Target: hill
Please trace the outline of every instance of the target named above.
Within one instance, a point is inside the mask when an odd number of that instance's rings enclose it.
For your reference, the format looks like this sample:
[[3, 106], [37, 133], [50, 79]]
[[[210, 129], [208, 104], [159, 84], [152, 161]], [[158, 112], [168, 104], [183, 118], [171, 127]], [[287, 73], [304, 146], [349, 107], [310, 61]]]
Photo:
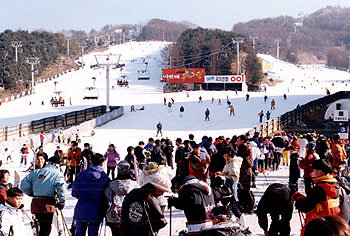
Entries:
[[[293, 55], [297, 56], [303, 53], [310, 53], [318, 59], [326, 61], [329, 66], [340, 68], [348, 68], [348, 58], [350, 47], [350, 16], [350, 8], [344, 8], [337, 6], [335, 7], [327, 7], [319, 10], [307, 16], [300, 15], [296, 18], [289, 16], [282, 16], [274, 18], [257, 19], [248, 22], [235, 24], [232, 29], [234, 32], [251, 35], [255, 35], [257, 44], [256, 47], [259, 52], [276, 55], [277, 45], [276, 40], [280, 39], [280, 58], [287, 61], [293, 62]], [[303, 57], [301, 57], [299, 62], [303, 63]]]

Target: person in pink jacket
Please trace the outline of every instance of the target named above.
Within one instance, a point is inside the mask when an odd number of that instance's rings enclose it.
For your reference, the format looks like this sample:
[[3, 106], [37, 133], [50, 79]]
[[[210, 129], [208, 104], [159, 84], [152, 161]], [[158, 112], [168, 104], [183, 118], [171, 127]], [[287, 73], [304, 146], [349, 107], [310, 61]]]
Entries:
[[120, 159], [120, 156], [118, 152], [115, 150], [115, 146], [112, 144], [110, 144], [108, 149], [104, 156], [105, 157], [107, 158], [107, 175], [108, 177], [111, 172], [111, 176], [113, 180], [115, 177], [115, 170], [117, 165], [117, 161], [121, 160]]

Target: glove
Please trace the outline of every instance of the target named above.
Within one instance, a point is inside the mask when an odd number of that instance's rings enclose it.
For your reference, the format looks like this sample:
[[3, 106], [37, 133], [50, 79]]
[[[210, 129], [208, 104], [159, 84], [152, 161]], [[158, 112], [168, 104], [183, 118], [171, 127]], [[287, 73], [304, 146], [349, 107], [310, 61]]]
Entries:
[[60, 202], [56, 204], [56, 207], [60, 210], [62, 210], [64, 208], [65, 204], [65, 202]]
[[177, 198], [173, 197], [170, 197], [167, 199], [168, 203], [168, 209], [169, 209], [173, 206], [175, 206]]
[[297, 200], [305, 198], [300, 192], [296, 191], [291, 197], [292, 202], [293, 201], [297, 201]]

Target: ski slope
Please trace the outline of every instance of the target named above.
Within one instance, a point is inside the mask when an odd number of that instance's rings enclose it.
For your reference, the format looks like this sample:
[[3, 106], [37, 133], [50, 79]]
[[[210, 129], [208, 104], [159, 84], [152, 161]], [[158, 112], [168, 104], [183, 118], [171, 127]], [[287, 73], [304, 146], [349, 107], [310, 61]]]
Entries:
[[[122, 71], [118, 69], [111, 69], [110, 80], [114, 89], [110, 90], [110, 105], [123, 105], [126, 110], [124, 116], [95, 129], [95, 137], [82, 137], [82, 143], [89, 142], [93, 147], [94, 151], [104, 154], [110, 143], [114, 144], [122, 159], [126, 154], [127, 146], [136, 146], [141, 139], [146, 143], [149, 137], [155, 137], [156, 131], [156, 125], [160, 120], [163, 125], [163, 137], [168, 137], [172, 140], [178, 138], [187, 139], [190, 133], [194, 134], [196, 142], [204, 135], [215, 137], [222, 135], [230, 137], [244, 133], [259, 124], [258, 114], [261, 110], [265, 112], [270, 109], [270, 101], [275, 98], [276, 104], [276, 109], [272, 111], [271, 118], [276, 117], [305, 103], [325, 95], [325, 87], [333, 93], [342, 90], [347, 90], [350, 79], [349, 73], [335, 70], [328, 69], [321, 65], [305, 66], [298, 67], [278, 60], [268, 55], [258, 55], [273, 64], [272, 70], [279, 74], [283, 82], [273, 87], [267, 86], [267, 92], [250, 93], [250, 101], [245, 101], [246, 93], [229, 91], [190, 91], [188, 98], [185, 92], [162, 94], [162, 84], [158, 81], [161, 77], [161, 62], [160, 50], [169, 43], [163, 42], [132, 42], [121, 45], [112, 46], [103, 54], [121, 54], [121, 62], [126, 64]], [[83, 55], [86, 68], [60, 76], [57, 80], [57, 90], [64, 92], [67, 106], [63, 107], [52, 108], [49, 102], [55, 87], [53, 81], [39, 84], [34, 88], [37, 93], [0, 105], [0, 128], [88, 107], [98, 105], [104, 105], [106, 101], [106, 91], [105, 68], [91, 69], [89, 65], [96, 64], [94, 54]], [[279, 171], [272, 173], [265, 177], [259, 176], [255, 192], [257, 202], [268, 184], [275, 182], [288, 183], [288, 170], [283, 167]], [[83, 100], [84, 87], [92, 86], [92, 77], [97, 77], [96, 86], [100, 96], [97, 101]], [[185, 228], [186, 219], [181, 211], [173, 210], [173, 235]], [[9, 148], [16, 162], [3, 164], [3, 168], [20, 171], [20, 176], [24, 177], [26, 173], [22, 172], [25, 168], [19, 166], [19, 150], [14, 150], [9, 142]], [[76, 200], [69, 196], [63, 212], [69, 225], [72, 220], [73, 212]], [[254, 234], [264, 234], [258, 226], [256, 217], [251, 215], [246, 217], [247, 224]], [[151, 80], [137, 81], [138, 70], [145, 70], [144, 58], [151, 75]], [[295, 211], [292, 222], [292, 233], [298, 236], [300, 227], [297, 213]], [[129, 88], [120, 88], [115, 83], [123, 75], [127, 75], [129, 82]], [[163, 103], [164, 96], [168, 100], [172, 97], [175, 101], [171, 113]], [[235, 109], [235, 116], [229, 116], [229, 109], [226, 103], [227, 96]], [[45, 149], [49, 156], [53, 155], [56, 144], [46, 144]], [[207, 108], [211, 110], [210, 121], [204, 121], [204, 113]], [[135, 105], [136, 109], [145, 106], [145, 111], [130, 112], [130, 105]], [[25, 197], [25, 209], [29, 212], [30, 202], [29, 197]], [[169, 225], [164, 229], [160, 231], [160, 235], [169, 235]], [[181, 105], [185, 107], [184, 117], [179, 117], [179, 109]], [[268, 95], [268, 101], [264, 103], [263, 96]], [[203, 103], [197, 103], [200, 95], [203, 99]], [[287, 100], [283, 100], [283, 93], [287, 94]], [[61, 144], [62, 149], [66, 151], [68, 147]], [[69, 97], [73, 102], [69, 106]], [[42, 101], [46, 102], [44, 106], [40, 105]], [[222, 104], [217, 104], [220, 97]], [[213, 96], [216, 101], [210, 102]], [[165, 216], [169, 217], [168, 209]], [[56, 235], [54, 229], [52, 235]]]

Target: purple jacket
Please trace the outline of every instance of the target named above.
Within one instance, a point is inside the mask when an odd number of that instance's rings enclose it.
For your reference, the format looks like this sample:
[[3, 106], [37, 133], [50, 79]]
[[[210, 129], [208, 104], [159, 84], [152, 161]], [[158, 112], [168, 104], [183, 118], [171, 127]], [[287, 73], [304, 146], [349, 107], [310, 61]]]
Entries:
[[120, 160], [120, 156], [119, 156], [118, 152], [114, 151], [116, 152], [111, 151], [108, 149], [105, 155], [103, 156], [109, 159], [107, 161], [107, 166], [109, 167], [113, 167], [117, 166], [117, 163], [116, 158], [119, 161]]

